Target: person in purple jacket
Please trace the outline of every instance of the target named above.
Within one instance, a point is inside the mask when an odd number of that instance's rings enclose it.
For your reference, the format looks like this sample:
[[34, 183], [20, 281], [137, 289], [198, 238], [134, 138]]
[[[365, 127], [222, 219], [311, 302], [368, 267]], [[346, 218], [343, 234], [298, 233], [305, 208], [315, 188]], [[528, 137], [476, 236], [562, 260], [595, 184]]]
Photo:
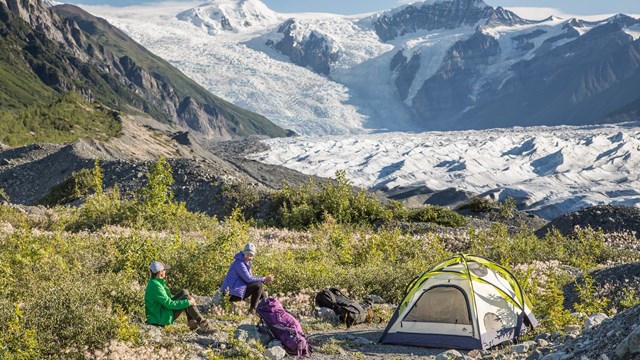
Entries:
[[274, 277], [272, 274], [265, 277], [257, 277], [252, 274], [251, 269], [252, 261], [256, 254], [256, 246], [252, 243], [247, 243], [242, 251], [234, 256], [234, 260], [227, 273], [220, 290], [224, 294], [228, 293], [230, 296], [230, 301], [235, 302], [250, 298], [250, 304], [249, 313], [254, 314], [258, 302], [265, 296], [264, 283], [269, 283], [273, 281]]

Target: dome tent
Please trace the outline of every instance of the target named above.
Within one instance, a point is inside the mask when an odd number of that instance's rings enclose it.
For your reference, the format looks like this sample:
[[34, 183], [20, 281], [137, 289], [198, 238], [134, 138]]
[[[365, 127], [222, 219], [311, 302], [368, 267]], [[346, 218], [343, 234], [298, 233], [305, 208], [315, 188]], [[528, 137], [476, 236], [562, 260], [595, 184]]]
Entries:
[[533, 327], [538, 323], [532, 314], [525, 295], [514, 276], [505, 268], [486, 258], [472, 255], [458, 255], [448, 260], [444, 261], [414, 279], [407, 287], [406, 294], [380, 338], [380, 343], [387, 344], [445, 348], [469, 349], [486, 349], [509, 340], [514, 340], [525, 332], [527, 326]]

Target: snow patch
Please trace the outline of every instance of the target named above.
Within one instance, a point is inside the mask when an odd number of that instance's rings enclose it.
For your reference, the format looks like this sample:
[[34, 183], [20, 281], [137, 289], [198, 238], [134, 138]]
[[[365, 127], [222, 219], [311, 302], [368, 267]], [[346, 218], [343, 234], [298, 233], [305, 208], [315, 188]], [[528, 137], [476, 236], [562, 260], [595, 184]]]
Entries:
[[634, 25], [634, 26], [627, 28], [624, 29], [624, 32], [632, 36], [633, 40], [636, 41], [639, 39], [640, 39], [640, 25]]

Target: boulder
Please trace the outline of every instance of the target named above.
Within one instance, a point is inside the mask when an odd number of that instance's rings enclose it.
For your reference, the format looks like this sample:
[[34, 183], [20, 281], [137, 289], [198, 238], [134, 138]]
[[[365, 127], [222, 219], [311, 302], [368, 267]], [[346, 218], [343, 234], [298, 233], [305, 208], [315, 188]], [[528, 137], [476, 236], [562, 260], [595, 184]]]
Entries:
[[275, 346], [268, 348], [263, 354], [266, 359], [273, 360], [280, 360], [286, 357], [287, 355], [286, 351], [280, 346]]
[[369, 295], [365, 298], [373, 304], [386, 304], [386, 302], [384, 299], [377, 295]]
[[569, 359], [573, 357], [573, 355], [564, 353], [565, 352], [555, 352], [557, 353], [552, 353], [544, 356], [541, 360], [562, 360]]
[[330, 322], [337, 321], [338, 319], [337, 315], [332, 309], [323, 307], [317, 307], [315, 311], [315, 317]]
[[0, 233], [5, 233], [7, 234], [12, 233], [14, 232], [14, 228], [10, 223], [6, 222], [0, 222]]
[[640, 354], [640, 327], [636, 327], [616, 348], [616, 355], [621, 359], [630, 359], [636, 354]]
[[355, 344], [360, 346], [369, 345], [373, 343], [369, 340], [363, 337], [356, 337], [353, 341]]
[[591, 315], [585, 320], [584, 330], [588, 330], [600, 324], [605, 320], [609, 318], [606, 314], [602, 313], [599, 313]]
[[568, 325], [567, 327], [566, 325], [565, 331], [568, 333], [578, 333], [581, 331], [582, 327], [578, 325]]
[[263, 344], [267, 344], [271, 341], [271, 337], [265, 334], [260, 333], [255, 325], [247, 324], [243, 324], [238, 327], [234, 332], [234, 337], [242, 342], [248, 343], [252, 340], [255, 340]]
[[527, 356], [526, 360], [539, 360], [544, 356], [541, 351], [537, 350], [534, 350], [532, 353]]
[[193, 341], [200, 345], [207, 348], [212, 347], [217, 347], [218, 343], [218, 341], [217, 340], [210, 337], [204, 336], [199, 336]]
[[521, 354], [526, 353], [535, 346], [537, 345], [537, 343], [533, 341], [525, 341], [525, 342], [518, 344], [513, 347], [513, 351], [516, 353]]
[[468, 356], [475, 359], [481, 357], [481, 355], [480, 351], [476, 350], [472, 350], [468, 352], [467, 356]]
[[436, 360], [445, 360], [456, 359], [463, 356], [462, 355], [460, 352], [459, 352], [455, 350], [448, 350], [448, 351], [441, 353], [436, 356]]

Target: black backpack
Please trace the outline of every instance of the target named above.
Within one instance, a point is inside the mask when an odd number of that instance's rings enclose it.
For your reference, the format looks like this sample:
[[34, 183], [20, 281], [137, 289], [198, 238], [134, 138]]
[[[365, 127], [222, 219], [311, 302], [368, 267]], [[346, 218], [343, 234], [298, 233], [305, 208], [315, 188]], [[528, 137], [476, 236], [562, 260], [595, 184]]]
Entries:
[[369, 316], [368, 311], [371, 307], [370, 303], [366, 302], [362, 305], [350, 299], [339, 290], [335, 288], [325, 288], [325, 289], [317, 293], [315, 299], [316, 306], [332, 309], [336, 314], [340, 322], [345, 323], [348, 328], [355, 324], [358, 324], [366, 322]]

